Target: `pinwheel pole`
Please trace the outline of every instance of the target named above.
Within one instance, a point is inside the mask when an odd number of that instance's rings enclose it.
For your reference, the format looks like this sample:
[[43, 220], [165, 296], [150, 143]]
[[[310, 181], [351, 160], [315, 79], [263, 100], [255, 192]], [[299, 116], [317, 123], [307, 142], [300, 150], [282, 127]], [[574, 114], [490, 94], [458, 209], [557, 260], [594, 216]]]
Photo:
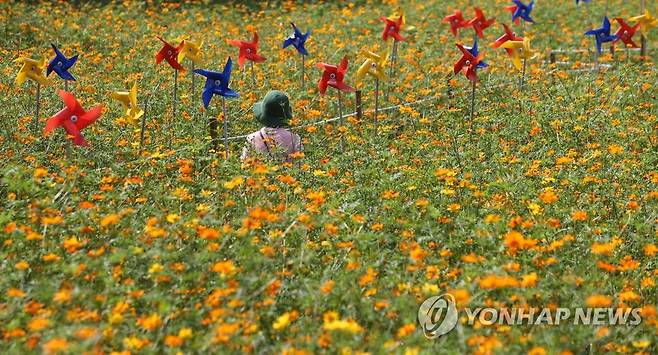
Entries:
[[304, 54], [300, 54], [301, 56], [301, 85], [303, 91], [305, 88], [305, 58]]
[[[643, 60], [644, 62], [646, 59], [647, 47], [646, 38], [644, 34], [644, 31], [641, 31], [641, 38], [640, 36], [641, 44], [641, 51], [640, 49], [642, 61]], [[641, 0], [640, 2], [641, 8], [641, 12], [644, 13], [646, 8], [646, 5], [645, 0]]]
[[471, 122], [473, 121], [474, 117], [475, 108], [475, 104], [476, 88], [477, 80], [473, 80], [472, 83], [471, 99], [470, 118]]
[[255, 85], [256, 81], [255, 76], [254, 62], [252, 61], [250, 61], [250, 65], [251, 77], [252, 85]]
[[[391, 64], [389, 72], [389, 76], [392, 80], [395, 72], [395, 65], [397, 57], [398, 43], [398, 39], [397, 41], [394, 37], [393, 42], [391, 54]], [[386, 91], [386, 100], [388, 101], [391, 88], [390, 84], [388, 88]]]
[[378, 131], [378, 117], [379, 97], [379, 78], [375, 78], [375, 89], [374, 98], [375, 102], [374, 117], [374, 127], [375, 135], [377, 135]]
[[[342, 127], [344, 126], [343, 108], [342, 101], [342, 93], [340, 89], [336, 91], [338, 91], [338, 100], [339, 120], [339, 126]], [[344, 152], [345, 148], [345, 138], [343, 132], [340, 132], [340, 129], [339, 131], [341, 136], [341, 141], [340, 146], [341, 144], [341, 152]]]
[[194, 60], [190, 59], [190, 63], [191, 71], [190, 69], [191, 77], [191, 88], [192, 96], [196, 96], [195, 91], [195, 75], [194, 71], [195, 67]]
[[177, 98], [178, 78], [178, 70], [174, 69], [174, 83], [173, 94], [172, 113], [172, 125], [173, 123], [173, 119], [176, 115], [177, 107]]
[[146, 118], [148, 111], [148, 102], [149, 98], [148, 96], [145, 100], [144, 105], [144, 112], [141, 118], [140, 129], [140, 146], [139, 155], [141, 156], [143, 150], [145, 138], [145, 132]]
[[35, 115], [34, 119], [33, 124], [36, 130], [38, 128], [38, 124], [40, 107], [40, 89], [41, 85], [37, 80], [36, 83], [35, 104]]
[[221, 102], [223, 117], [223, 136], [225, 152], [225, 159], [228, 160], [229, 158], [228, 131], [228, 117], [226, 109], [225, 101], [225, 97], [223, 96], [222, 95]]

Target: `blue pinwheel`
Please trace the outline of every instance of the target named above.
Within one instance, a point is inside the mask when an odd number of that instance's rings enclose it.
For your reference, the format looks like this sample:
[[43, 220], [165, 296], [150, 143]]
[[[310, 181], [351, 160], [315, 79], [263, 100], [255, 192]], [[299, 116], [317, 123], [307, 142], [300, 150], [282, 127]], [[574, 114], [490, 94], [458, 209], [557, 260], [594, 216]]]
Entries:
[[588, 3], [591, 1], [589, 0], [576, 0], [576, 4], [579, 4], [581, 2]]
[[51, 45], [55, 53], [55, 57], [50, 61], [47, 67], [47, 75], [49, 75], [54, 71], [60, 77], [64, 80], [69, 81], [76, 81], [75, 77], [68, 70], [77, 62], [78, 56], [77, 54], [70, 58], [65, 57], [53, 43]]
[[224, 97], [233, 97], [231, 98], [239, 97], [238, 93], [228, 87], [232, 68], [232, 59], [229, 57], [222, 73], [201, 69], [195, 69], [193, 73], [206, 77], [206, 82], [202, 94], [202, 99], [205, 108], [208, 108], [210, 101], [215, 94]]
[[534, 5], [534, 0], [531, 1], [526, 5], [522, 2], [518, 0], [512, 0], [516, 8], [512, 15], [512, 22], [518, 23], [520, 18], [524, 20], [524, 21], [534, 23], [534, 21], [529, 14], [532, 12]]
[[297, 28], [295, 24], [291, 22], [291, 25], [294, 31], [289, 37], [284, 40], [282, 48], [286, 48], [292, 45], [300, 54], [304, 56], [308, 55], [308, 53], [304, 46], [311, 32], [309, 30], [305, 35]]
[[602, 28], [593, 29], [586, 32], [585, 35], [591, 36], [595, 36], [596, 42], [597, 52], [600, 54], [602, 51], [602, 44], [608, 42], [612, 42], [617, 40], [617, 36], [610, 33], [611, 25], [609, 20], [606, 15], [603, 20]]

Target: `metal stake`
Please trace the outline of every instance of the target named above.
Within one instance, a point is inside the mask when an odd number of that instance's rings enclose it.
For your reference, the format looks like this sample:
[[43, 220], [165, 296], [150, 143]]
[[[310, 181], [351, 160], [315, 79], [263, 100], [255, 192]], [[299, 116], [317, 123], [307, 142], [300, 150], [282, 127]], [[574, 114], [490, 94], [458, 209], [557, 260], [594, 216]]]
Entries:
[[477, 81], [473, 81], [472, 83], [471, 102], [471, 110], [470, 117], [471, 121], [473, 121], [474, 115], [475, 102], [476, 86]]
[[226, 110], [225, 102], [225, 98], [223, 96], [222, 98], [222, 102], [223, 122], [224, 137], [225, 155], [225, 159], [227, 160], [229, 159], [229, 155], [228, 134], [228, 116]]
[[524, 59], [523, 62], [523, 66], [520, 80], [520, 84], [519, 86], [521, 91], [523, 89], [525, 76], [526, 72], [526, 69], [527, 59]]
[[[343, 127], [344, 123], [343, 113], [342, 98], [342, 94], [340, 90], [338, 90], [338, 98], [339, 118], [339, 127]], [[339, 128], [339, 132], [341, 137], [341, 141], [340, 146], [341, 144], [341, 152], [344, 152], [345, 144], [345, 138], [343, 133]]]
[[377, 135], [378, 131], [378, 120], [379, 94], [379, 80], [377, 77], [375, 80], [375, 94], [374, 92], [375, 97], [375, 101], [374, 120], [374, 127], [375, 135]]
[[39, 82], [36, 83], [35, 105], [35, 109], [34, 126], [36, 130], [38, 127], [39, 114], [40, 106], [40, 86], [41, 86]]
[[301, 58], [301, 83], [302, 89], [305, 89], [305, 57], [302, 53]]
[[192, 77], [191, 80], [191, 90], [193, 98], [195, 95], [195, 74], [194, 72], [195, 66], [194, 62], [191, 58], [190, 60], [190, 64], [191, 68], [190, 73]]
[[254, 65], [253, 61], [250, 61], [251, 78], [252, 84], [253, 85], [255, 85], [256, 80], [255, 79], [255, 74]]
[[174, 118], [176, 114], [177, 102], [177, 96], [178, 76], [178, 70], [174, 70], [174, 80], [173, 99], [173, 106], [172, 111], [173, 109], [172, 116], [172, 125], [173, 123], [173, 116]]
[[145, 126], [146, 118], [148, 110], [148, 98], [149, 100], [148, 96], [145, 100], [144, 105], [144, 112], [142, 116], [141, 122], [140, 135], [140, 148], [139, 155], [141, 156], [143, 149], [145, 137]]

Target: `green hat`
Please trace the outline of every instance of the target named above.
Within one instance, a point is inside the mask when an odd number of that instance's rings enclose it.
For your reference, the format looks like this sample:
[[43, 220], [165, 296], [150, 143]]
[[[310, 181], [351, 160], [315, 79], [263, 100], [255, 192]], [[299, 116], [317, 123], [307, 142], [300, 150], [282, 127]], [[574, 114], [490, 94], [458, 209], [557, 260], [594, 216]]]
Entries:
[[292, 112], [288, 96], [282, 92], [277, 90], [273, 90], [268, 92], [262, 101], [254, 104], [253, 110], [257, 121], [267, 127], [274, 128], [284, 127], [288, 126], [288, 122], [292, 117]]

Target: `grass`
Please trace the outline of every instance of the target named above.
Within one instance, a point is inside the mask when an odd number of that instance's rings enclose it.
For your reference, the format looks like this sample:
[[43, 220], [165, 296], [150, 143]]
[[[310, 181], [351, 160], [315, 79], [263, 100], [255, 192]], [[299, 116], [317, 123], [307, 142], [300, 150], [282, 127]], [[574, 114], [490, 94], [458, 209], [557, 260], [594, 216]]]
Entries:
[[[345, 150], [340, 149], [341, 130], [333, 123], [301, 129], [306, 155], [296, 163], [280, 166], [267, 161], [243, 165], [237, 160], [243, 141], [232, 141], [229, 161], [219, 152], [209, 152], [208, 117], [217, 117], [217, 105], [204, 113], [199, 97], [191, 97], [189, 73], [180, 74], [178, 115], [171, 114], [172, 69], [153, 63], [160, 34], [172, 42], [181, 34], [205, 42], [205, 69], [220, 70], [229, 55], [236, 59], [237, 51], [225, 39], [249, 39], [257, 29], [266, 62], [256, 65], [257, 86], [236, 68], [231, 85], [242, 97], [227, 101], [232, 136], [257, 130], [250, 108], [270, 89], [283, 89], [292, 97], [296, 126], [334, 117], [338, 111], [334, 90], [320, 98], [314, 85], [321, 72], [312, 65], [321, 61], [337, 64], [345, 54], [351, 59], [347, 82], [352, 84], [361, 49], [380, 51], [390, 46], [379, 39], [379, 15], [388, 15], [398, 6], [393, 3], [357, 2], [342, 6], [333, 3], [211, 4], [106, 3], [84, 4], [3, 2], [0, 47], [1, 94], [0, 231], [1, 247], [0, 310], [2, 353], [110, 351], [139, 353], [272, 352], [519, 353], [656, 352], [656, 257], [658, 177], [655, 50], [645, 64], [634, 58], [602, 56], [600, 62], [612, 66], [600, 72], [573, 72], [594, 60], [588, 54], [559, 57], [572, 65], [553, 67], [547, 63], [550, 48], [593, 48], [592, 39], [581, 36], [588, 27], [584, 9], [569, 2], [538, 2], [533, 14], [537, 24], [525, 28], [540, 56], [530, 61], [525, 90], [517, 91], [518, 74], [502, 51], [486, 46], [502, 33], [500, 22], [510, 23], [504, 1], [478, 1], [485, 13], [499, 19], [479, 45], [490, 67], [480, 72], [475, 119], [469, 120], [470, 84], [462, 75], [448, 77], [459, 53], [442, 18], [457, 7], [472, 15], [467, 2], [401, 2], [412, 28], [404, 32], [410, 39], [400, 47], [398, 72], [387, 105], [431, 99], [382, 114], [378, 137], [372, 134], [372, 116], [346, 119]], [[427, 340], [415, 323], [418, 306], [425, 298], [447, 292], [456, 294], [459, 307], [613, 306], [642, 308], [643, 322], [639, 327], [570, 326], [466, 326], [439, 340]], [[34, 86], [14, 84], [17, 56], [51, 57], [49, 43], [57, 42], [66, 55], [82, 54], [72, 73], [79, 79], [71, 89], [85, 108], [104, 102], [103, 117], [83, 132], [91, 147], [69, 147], [61, 131], [44, 138], [40, 132], [46, 119], [63, 107], [55, 91], [61, 80], [43, 88], [39, 129], [32, 127]], [[128, 88], [135, 79], [140, 83], [139, 101], [149, 100], [146, 147], [140, 156], [138, 131], [115, 122], [123, 111], [108, 93]], [[300, 89], [296, 55], [279, 49], [293, 19], [303, 31], [311, 29], [306, 90]], [[611, 0], [610, 17], [639, 15], [639, 4]], [[366, 108], [373, 107], [372, 81], [362, 83]], [[606, 2], [591, 3], [592, 22], [598, 24]], [[345, 98], [346, 112], [354, 112], [353, 95]], [[470, 29], [460, 39], [470, 45]], [[655, 31], [648, 43], [656, 47]]]

